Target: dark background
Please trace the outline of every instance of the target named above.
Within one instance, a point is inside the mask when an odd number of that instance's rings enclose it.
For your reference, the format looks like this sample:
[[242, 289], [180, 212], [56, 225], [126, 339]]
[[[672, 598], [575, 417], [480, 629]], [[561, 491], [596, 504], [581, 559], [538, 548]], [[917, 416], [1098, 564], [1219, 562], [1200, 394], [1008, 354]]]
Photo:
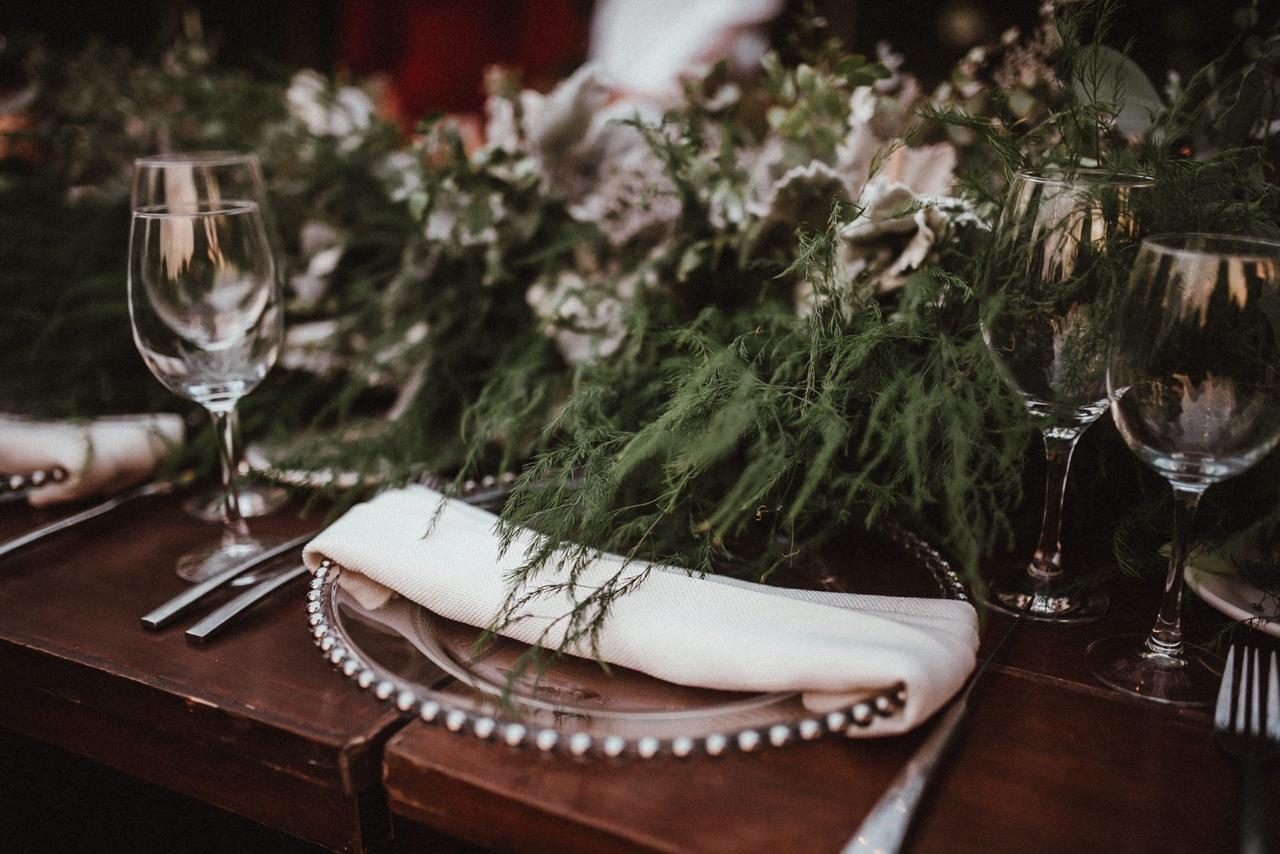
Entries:
[[[326, 71], [349, 69], [359, 72], [389, 69], [398, 60], [385, 40], [405, 41], [415, 32], [420, 67], [432, 69], [465, 65], [450, 54], [517, 66], [537, 62], [549, 80], [573, 67], [583, 56], [592, 0], [215, 0], [116, 0], [53, 2], [0, 2], [0, 34], [22, 31], [39, 33], [56, 47], [75, 48], [94, 36], [126, 46], [141, 55], [155, 55], [181, 28], [185, 9], [198, 10], [205, 34], [215, 40], [223, 63], [268, 71], [308, 65]], [[906, 68], [930, 84], [937, 83], [972, 45], [996, 39], [1008, 26], [1032, 27], [1037, 20], [1037, 0], [818, 0], [813, 5], [855, 49], [873, 55], [877, 40], [885, 40], [906, 57]], [[1126, 0], [1116, 18], [1109, 41], [1119, 48], [1132, 39], [1132, 55], [1159, 86], [1170, 67], [1186, 75], [1220, 53], [1233, 36], [1232, 12], [1249, 0]], [[467, 109], [479, 107], [481, 83], [476, 70], [420, 98], [442, 100], [430, 108]], [[1263, 25], [1276, 21], [1280, 0], [1261, 0]], [[787, 20], [807, 5], [796, 0], [773, 28], [776, 35], [785, 31]], [[530, 60], [530, 50], [546, 54]]]

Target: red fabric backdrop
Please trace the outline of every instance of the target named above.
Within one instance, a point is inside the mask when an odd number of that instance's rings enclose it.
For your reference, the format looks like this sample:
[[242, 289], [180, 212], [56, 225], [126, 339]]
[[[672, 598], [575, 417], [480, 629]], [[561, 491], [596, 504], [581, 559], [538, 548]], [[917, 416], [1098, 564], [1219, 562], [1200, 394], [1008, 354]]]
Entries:
[[435, 111], [478, 114], [483, 104], [483, 70], [494, 63], [522, 69], [529, 84], [543, 89], [570, 70], [585, 57], [591, 4], [573, 0], [346, 0], [342, 12], [340, 62], [358, 75], [383, 71], [390, 76], [395, 109], [407, 126]]

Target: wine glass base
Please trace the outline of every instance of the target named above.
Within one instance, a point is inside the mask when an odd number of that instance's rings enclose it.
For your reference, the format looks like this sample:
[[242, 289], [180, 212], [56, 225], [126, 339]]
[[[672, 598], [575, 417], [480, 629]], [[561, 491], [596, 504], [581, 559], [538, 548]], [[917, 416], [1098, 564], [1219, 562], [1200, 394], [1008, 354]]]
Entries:
[[1104, 638], [1094, 642], [1087, 648], [1086, 659], [1090, 672], [1102, 683], [1119, 692], [1153, 702], [1186, 707], [1208, 707], [1215, 703], [1223, 668], [1223, 659], [1198, 647], [1184, 646], [1182, 655], [1177, 658], [1149, 651], [1146, 645], [1147, 635], [1132, 634]]
[[1063, 625], [1081, 624], [1096, 620], [1105, 614], [1110, 603], [1106, 593], [1097, 589], [1082, 589], [1079, 584], [1068, 584], [1059, 579], [1052, 581], [1034, 578], [1023, 567], [991, 581], [985, 592], [984, 603], [991, 610], [1015, 617], [1020, 615], [1026, 620]]
[[[266, 483], [245, 482], [237, 484], [240, 511], [243, 518], [253, 518], [269, 515], [284, 506], [289, 501], [289, 494], [286, 489]], [[214, 523], [222, 521], [223, 500], [221, 488], [210, 488], [194, 493], [182, 502], [182, 508], [188, 515], [201, 521]]]
[[[185, 554], [179, 558], [175, 571], [179, 578], [192, 583], [199, 583], [239, 563], [249, 559], [271, 548], [283, 544], [286, 540], [276, 537], [255, 537], [246, 541], [229, 545], [219, 542], [198, 550]], [[245, 575], [233, 581], [233, 587], [252, 583], [257, 579], [257, 575]]]

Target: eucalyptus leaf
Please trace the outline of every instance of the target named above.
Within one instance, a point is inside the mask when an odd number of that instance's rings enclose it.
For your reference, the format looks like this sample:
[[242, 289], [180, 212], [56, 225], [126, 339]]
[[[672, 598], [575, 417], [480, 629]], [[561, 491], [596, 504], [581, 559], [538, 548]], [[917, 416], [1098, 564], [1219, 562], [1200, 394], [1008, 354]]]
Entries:
[[1256, 65], [1241, 77], [1231, 105], [1214, 121], [1214, 128], [1219, 142], [1225, 144], [1242, 144], [1247, 140], [1251, 131], [1262, 115], [1263, 100], [1268, 94], [1263, 72]]
[[1138, 65], [1118, 50], [1100, 45], [1093, 45], [1085, 52], [1080, 71], [1072, 82], [1076, 96], [1083, 102], [1109, 105], [1114, 111], [1114, 123], [1122, 133], [1138, 135], [1146, 134], [1154, 126], [1156, 117], [1165, 108], [1156, 88]]

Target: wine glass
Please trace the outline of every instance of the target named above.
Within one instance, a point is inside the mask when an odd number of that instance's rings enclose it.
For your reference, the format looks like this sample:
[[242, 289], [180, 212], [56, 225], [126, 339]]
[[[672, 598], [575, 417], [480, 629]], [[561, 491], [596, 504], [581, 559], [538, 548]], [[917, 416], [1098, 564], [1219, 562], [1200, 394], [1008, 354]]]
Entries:
[[171, 391], [201, 404], [210, 412], [219, 444], [223, 493], [223, 533], [220, 542], [181, 557], [177, 575], [189, 581], [199, 581], [262, 550], [265, 544], [252, 538], [240, 512], [235, 480], [240, 460], [231, 421], [238, 400], [261, 382], [278, 357], [283, 335], [283, 313], [274, 257], [258, 205], [253, 201], [225, 200], [218, 203], [194, 202], [143, 206], [132, 213], [129, 253], [128, 305], [135, 344], [152, 374]]
[[1047, 470], [1044, 507], [1039, 543], [1029, 563], [992, 581], [985, 596], [989, 608], [1043, 622], [1071, 624], [1095, 619], [1105, 612], [1108, 602], [1105, 592], [1073, 583], [1064, 575], [1060, 537], [1064, 491], [1074, 448], [1083, 432], [1106, 410], [1105, 365], [1106, 317], [1114, 294], [1129, 269], [1126, 263], [1136, 249], [1140, 217], [1136, 207], [1153, 183], [1149, 178], [1094, 169], [1078, 169], [1055, 174], [1022, 172], [1014, 177], [988, 253], [982, 327], [984, 339], [1002, 377], [1019, 395], [1044, 436]]
[[1280, 441], [1280, 242], [1215, 234], [1183, 234], [1145, 240], [1135, 262], [1130, 285], [1119, 302], [1116, 317], [1123, 327], [1113, 339], [1108, 358], [1107, 382], [1113, 419], [1124, 441], [1141, 459], [1169, 481], [1175, 494], [1174, 538], [1162, 603], [1151, 634], [1104, 638], [1093, 643], [1086, 654], [1091, 672], [1108, 686], [1141, 698], [1177, 705], [1211, 705], [1218, 689], [1221, 659], [1183, 642], [1180, 618], [1184, 571], [1197, 504], [1210, 485], [1247, 470]]
[[[217, 204], [226, 199], [251, 201], [257, 203], [275, 258], [283, 259], [282, 247], [269, 209], [265, 182], [258, 158], [250, 153], [212, 151], [159, 154], [135, 159], [131, 192], [131, 206], [133, 210], [159, 204], [175, 205], [202, 202]], [[280, 508], [288, 499], [287, 491], [279, 487], [253, 480], [239, 484], [238, 495], [240, 511], [245, 518], [266, 515]], [[216, 489], [198, 491], [182, 503], [189, 514], [206, 521], [215, 521], [221, 518], [222, 492]], [[240, 429], [238, 415], [233, 411], [230, 416], [230, 430], [234, 433], [236, 444], [240, 446]]]

